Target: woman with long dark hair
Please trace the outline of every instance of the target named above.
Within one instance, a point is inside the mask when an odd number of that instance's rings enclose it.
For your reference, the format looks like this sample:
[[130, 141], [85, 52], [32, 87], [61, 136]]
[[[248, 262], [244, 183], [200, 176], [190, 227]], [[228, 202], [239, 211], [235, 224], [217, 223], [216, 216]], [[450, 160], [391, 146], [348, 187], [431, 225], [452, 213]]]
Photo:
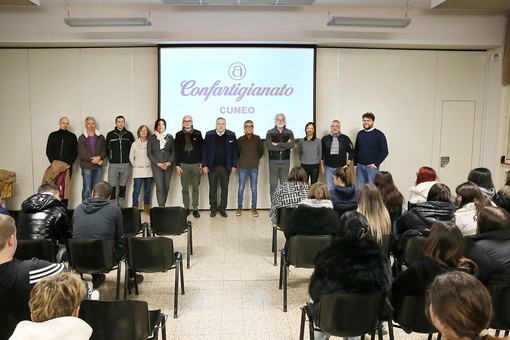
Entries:
[[403, 207], [404, 202], [404, 198], [394, 183], [393, 178], [390, 172], [386, 171], [381, 171], [375, 175], [374, 182], [375, 185], [379, 190], [385, 206], [387, 209], [390, 216], [391, 221], [394, 221], [401, 215]]
[[463, 236], [470, 236], [476, 234], [477, 226], [477, 214], [484, 206], [491, 206], [491, 200], [483, 194], [477, 185], [471, 182], [464, 182], [456, 188], [457, 200], [456, 198], [457, 208], [455, 212], [455, 222], [456, 224], [462, 232]]

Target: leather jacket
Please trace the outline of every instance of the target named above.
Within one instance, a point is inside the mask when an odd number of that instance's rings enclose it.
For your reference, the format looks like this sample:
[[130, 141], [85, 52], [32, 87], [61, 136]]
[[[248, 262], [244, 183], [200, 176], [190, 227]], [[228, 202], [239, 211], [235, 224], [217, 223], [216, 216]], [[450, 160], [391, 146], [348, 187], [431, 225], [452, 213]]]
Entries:
[[68, 219], [67, 210], [59, 200], [49, 194], [35, 194], [26, 199], [21, 205], [21, 209], [17, 218], [17, 239], [46, 239], [65, 244], [67, 239], [71, 237], [70, 229], [70, 222]]

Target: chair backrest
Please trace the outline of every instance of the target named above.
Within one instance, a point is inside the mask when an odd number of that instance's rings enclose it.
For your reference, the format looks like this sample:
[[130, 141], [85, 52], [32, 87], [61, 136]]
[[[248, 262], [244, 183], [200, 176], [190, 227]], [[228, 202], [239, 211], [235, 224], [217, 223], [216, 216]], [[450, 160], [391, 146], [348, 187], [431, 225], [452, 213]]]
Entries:
[[9, 213], [12, 218], [16, 221], [17, 221], [17, 218], [19, 214], [19, 210], [8, 210]]
[[510, 330], [510, 314], [508, 311], [508, 307], [510, 304], [510, 285], [501, 285], [497, 286], [491, 286], [487, 287], [491, 296], [492, 300], [493, 310], [493, 318], [490, 325], [490, 328], [502, 330]]
[[333, 235], [294, 235], [296, 236], [291, 236], [287, 242], [287, 262], [288, 262], [296, 267], [309, 268], [313, 268], [314, 266], [313, 260], [318, 252], [330, 245], [333, 239]]
[[134, 238], [129, 238], [127, 242], [128, 246], [128, 263], [130, 268], [138, 272], [164, 272], [172, 268], [175, 264], [174, 248], [172, 239], [164, 237], [136, 237]]
[[114, 300], [108, 301], [82, 300], [79, 313], [79, 317], [90, 325], [93, 330], [91, 340], [131, 339], [136, 340], [147, 339], [151, 334], [148, 306], [146, 301], [126, 300]]
[[161, 235], [179, 235], [187, 231], [188, 224], [187, 219], [187, 211], [182, 207], [154, 207], [150, 209], [150, 222], [151, 228], [156, 234]]
[[469, 250], [472, 246], [474, 243], [473, 239], [469, 236], [465, 236], [463, 237], [462, 248], [462, 252], [464, 256], [466, 256]]
[[123, 221], [123, 229], [125, 235], [133, 236], [139, 233], [142, 229], [141, 216], [140, 211], [136, 208], [131, 207], [129, 208], [121, 208], [122, 215]]
[[409, 296], [411, 295], [403, 297], [400, 310], [396, 310], [394, 316], [395, 316], [394, 320], [408, 333], [414, 332], [428, 334], [436, 333], [437, 331], [435, 328], [425, 315], [425, 295], [415, 296]]
[[403, 257], [403, 262], [408, 266], [415, 262], [423, 261], [424, 257], [424, 246], [428, 237], [417, 235], [410, 238], [406, 242], [404, 246]]
[[114, 240], [88, 239], [69, 239], [67, 245], [69, 265], [77, 271], [77, 272], [84, 273], [94, 274], [108, 272], [117, 264], [114, 257]]
[[283, 207], [278, 209], [278, 227], [282, 230], [284, 230], [288, 220], [293, 211], [297, 208], [294, 207]]
[[[316, 323], [323, 332], [329, 335], [344, 337], [353, 337], [373, 332], [377, 325], [381, 314], [385, 299], [385, 294], [381, 291], [369, 293], [337, 293], [322, 295], [319, 304], [319, 309]], [[349, 314], [356, 317], [348, 317]]]
[[334, 205], [334, 207], [333, 207], [338, 216], [339, 221], [340, 219], [343, 215], [345, 212], [355, 210], [357, 209], [357, 205]]
[[50, 240], [40, 239], [30, 239], [26, 240], [17, 240], [17, 247], [13, 258], [17, 258], [19, 260], [28, 260], [35, 257], [39, 259], [44, 260], [55, 263], [56, 262], [56, 251], [55, 246]]

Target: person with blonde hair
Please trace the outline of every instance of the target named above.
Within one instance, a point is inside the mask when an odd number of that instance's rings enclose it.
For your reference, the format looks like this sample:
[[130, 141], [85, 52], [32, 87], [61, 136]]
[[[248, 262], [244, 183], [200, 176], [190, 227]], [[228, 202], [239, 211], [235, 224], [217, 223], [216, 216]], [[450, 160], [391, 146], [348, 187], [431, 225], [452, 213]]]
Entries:
[[426, 314], [436, 328], [442, 335], [443, 339], [448, 340], [460, 340], [465, 339], [476, 340], [510, 339], [507, 337], [503, 338], [495, 337], [489, 334], [490, 323], [493, 315], [491, 297], [488, 291], [478, 279], [471, 275], [466, 273], [456, 271], [447, 273], [437, 276], [431, 285], [427, 293]]
[[89, 339], [92, 333], [92, 328], [84, 321], [78, 318], [79, 311], [81, 302], [85, 296], [85, 287], [80, 277], [76, 274], [66, 272], [55, 276], [47, 277], [39, 281], [34, 287], [30, 295], [29, 305], [31, 316], [31, 321], [26, 320], [19, 323], [10, 339], [12, 340], [45, 339], [74, 340]]
[[374, 184], [370, 183], [363, 186], [360, 192], [357, 211], [364, 215], [368, 221], [370, 230], [378, 242], [382, 243], [382, 236], [391, 234], [391, 222], [389, 213], [385, 206], [378, 188]]
[[338, 214], [334, 211], [327, 185], [323, 183], [317, 182], [312, 185], [308, 193], [307, 199], [302, 200], [290, 216], [285, 227], [284, 233], [287, 240], [292, 236], [297, 235], [336, 235], [339, 228], [339, 223]]

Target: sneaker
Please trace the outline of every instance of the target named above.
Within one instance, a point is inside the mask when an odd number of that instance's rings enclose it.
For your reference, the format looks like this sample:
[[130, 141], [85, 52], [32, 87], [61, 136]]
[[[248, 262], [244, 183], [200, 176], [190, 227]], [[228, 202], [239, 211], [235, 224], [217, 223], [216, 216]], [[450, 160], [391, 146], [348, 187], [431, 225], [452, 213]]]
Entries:
[[191, 213], [190, 210], [191, 209], [186, 209], [186, 213], [188, 217]]
[[199, 214], [198, 210], [193, 210], [193, 217], [198, 218], [200, 218], [200, 212]]
[[216, 211], [211, 211], [210, 213], [210, 217], [215, 217], [216, 215]]
[[254, 217], [258, 217], [259, 215], [256, 208], [252, 208], [251, 211], [251, 215]]
[[98, 291], [93, 289], [93, 283], [90, 281], [83, 281], [85, 285], [86, 289], [86, 295], [84, 299], [89, 300], [91, 300], [94, 291]]
[[97, 274], [93, 275], [93, 281], [92, 279], [93, 284], [93, 288], [96, 289], [100, 287], [104, 282], [106, 278], [106, 275], [104, 274]]
[[226, 218], [227, 216], [228, 218], [228, 214], [224, 211], [222, 212], [220, 212], [220, 214], [221, 216]]
[[242, 207], [239, 207], [236, 212], [236, 216], [241, 216], [242, 214]]
[[[136, 281], [137, 285], [140, 285], [144, 280], [144, 279], [143, 275], [139, 274], [136, 274]], [[129, 288], [131, 289], [135, 288], [134, 278], [130, 278], [129, 284]]]
[[93, 290], [93, 291], [90, 297], [90, 300], [93, 300], [98, 301], [100, 298], [100, 294], [98, 290]]

